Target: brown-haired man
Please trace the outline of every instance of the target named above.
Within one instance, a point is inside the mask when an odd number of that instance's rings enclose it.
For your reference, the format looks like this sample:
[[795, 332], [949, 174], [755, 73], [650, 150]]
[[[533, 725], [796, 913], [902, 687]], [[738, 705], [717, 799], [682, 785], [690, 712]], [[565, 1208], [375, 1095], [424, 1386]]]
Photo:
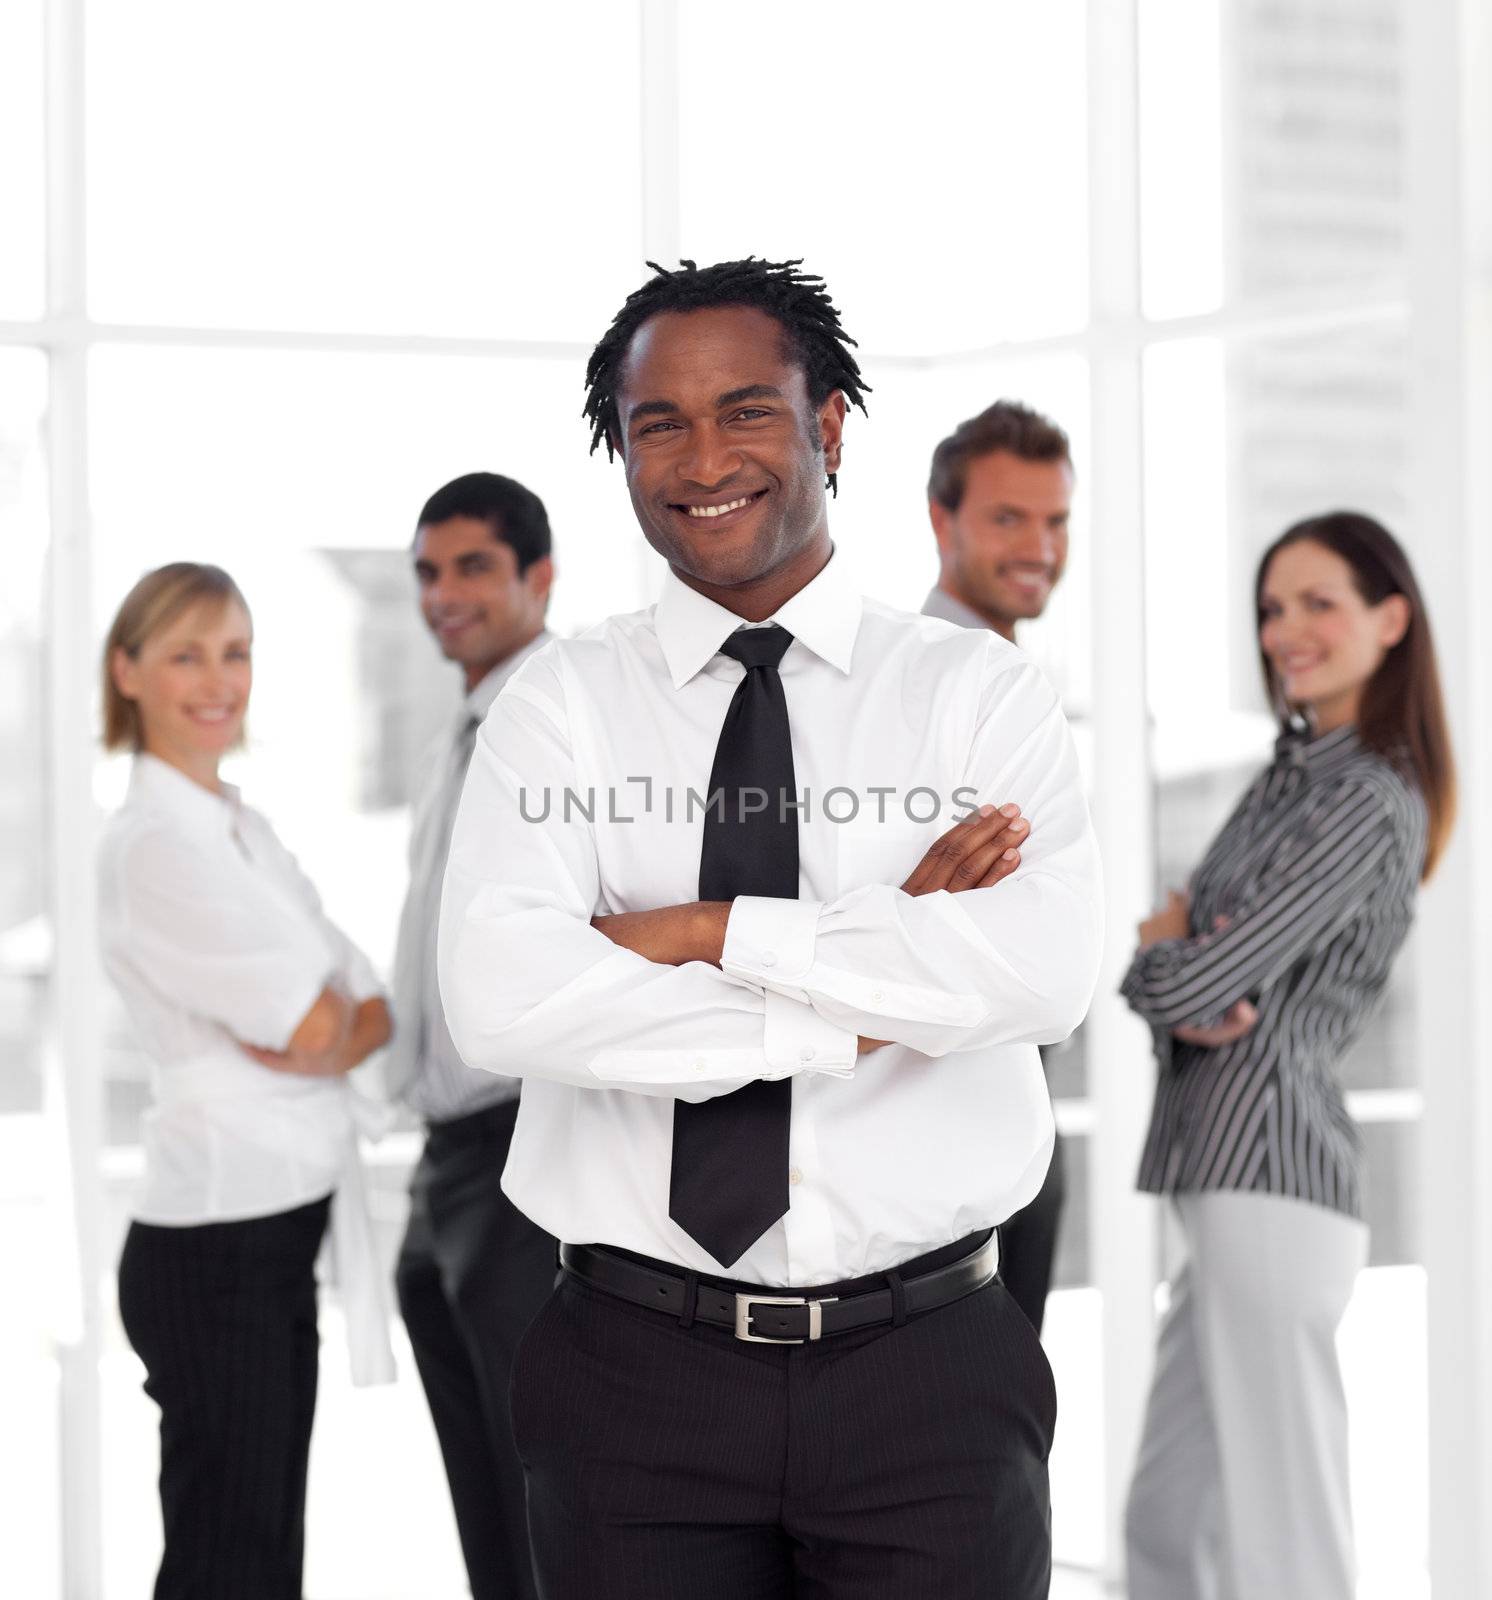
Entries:
[[[962, 424], [934, 450], [928, 488], [929, 510], [940, 553], [940, 577], [923, 606], [924, 613], [970, 628], [989, 628], [1015, 643], [1017, 622], [1040, 617], [1065, 567], [1074, 474], [1067, 435], [1055, 423], [1021, 403], [1002, 399]], [[1000, 1275], [1037, 1330], [1041, 1331], [1066, 1187], [1061, 1139], [1057, 1141], [1044, 1185], [1034, 1200], [1000, 1227]]]

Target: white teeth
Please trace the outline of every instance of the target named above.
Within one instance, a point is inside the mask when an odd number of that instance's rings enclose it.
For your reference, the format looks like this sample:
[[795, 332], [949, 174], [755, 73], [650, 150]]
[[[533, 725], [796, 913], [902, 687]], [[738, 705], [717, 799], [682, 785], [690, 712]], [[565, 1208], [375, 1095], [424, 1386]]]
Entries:
[[718, 506], [687, 506], [688, 513], [691, 517], [700, 518], [706, 518], [715, 517], [745, 506], [751, 502], [749, 496]]

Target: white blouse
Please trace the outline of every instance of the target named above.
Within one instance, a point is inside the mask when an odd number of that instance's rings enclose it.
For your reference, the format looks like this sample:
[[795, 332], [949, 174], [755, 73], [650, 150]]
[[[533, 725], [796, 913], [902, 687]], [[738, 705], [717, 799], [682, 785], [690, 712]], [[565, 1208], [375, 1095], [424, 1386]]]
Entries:
[[324, 987], [333, 982], [356, 1004], [383, 993], [367, 959], [326, 916], [314, 887], [262, 815], [245, 805], [231, 785], [215, 795], [154, 756], [136, 758], [125, 803], [106, 825], [98, 857], [102, 959], [152, 1063], [154, 1103], [144, 1123], [145, 1180], [132, 1212], [143, 1223], [177, 1226], [250, 1219], [283, 1212], [332, 1194], [332, 1252], [354, 1333], [354, 1364], [369, 1382], [392, 1376], [357, 1152], [357, 1131], [381, 1116], [344, 1078], [312, 1078], [265, 1068], [242, 1050], [238, 1042], [281, 1051]]

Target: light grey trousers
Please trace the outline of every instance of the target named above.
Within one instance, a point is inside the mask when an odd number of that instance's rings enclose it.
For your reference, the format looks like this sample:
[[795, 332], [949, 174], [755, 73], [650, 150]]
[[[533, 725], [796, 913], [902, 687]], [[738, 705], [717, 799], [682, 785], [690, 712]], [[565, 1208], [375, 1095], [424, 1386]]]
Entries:
[[1349, 1488], [1346, 1409], [1335, 1336], [1367, 1252], [1368, 1230], [1353, 1218], [1301, 1201], [1266, 1194], [1219, 1192], [1179, 1197], [1178, 1204], [1188, 1252], [1159, 1334], [1156, 1367], [1125, 1517], [1129, 1600], [1353, 1600], [1355, 1567]]

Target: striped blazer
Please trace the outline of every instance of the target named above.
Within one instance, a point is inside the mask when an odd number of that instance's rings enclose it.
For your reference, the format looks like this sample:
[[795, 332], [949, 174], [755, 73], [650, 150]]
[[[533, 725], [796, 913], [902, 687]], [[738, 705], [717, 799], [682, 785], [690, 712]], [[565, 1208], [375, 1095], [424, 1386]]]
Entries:
[[[1361, 1148], [1335, 1076], [1335, 1066], [1375, 1008], [1410, 924], [1426, 846], [1427, 812], [1418, 790], [1392, 763], [1366, 749], [1349, 726], [1314, 739], [1293, 730], [1280, 738], [1273, 763], [1252, 784], [1206, 854], [1191, 884], [1191, 934], [1139, 950], [1120, 988], [1132, 1008], [1153, 1025], [1159, 1063], [1157, 1093], [1139, 1175], [1139, 1188], [1156, 1193], [1249, 1189], [1298, 1198], [1356, 1216], [1361, 1214]], [[1246, 996], [1257, 1006], [1258, 1022], [1246, 1036], [1220, 1049], [1201, 1048], [1171, 1038], [1175, 1026], [1215, 1026], [1233, 1003]]]

